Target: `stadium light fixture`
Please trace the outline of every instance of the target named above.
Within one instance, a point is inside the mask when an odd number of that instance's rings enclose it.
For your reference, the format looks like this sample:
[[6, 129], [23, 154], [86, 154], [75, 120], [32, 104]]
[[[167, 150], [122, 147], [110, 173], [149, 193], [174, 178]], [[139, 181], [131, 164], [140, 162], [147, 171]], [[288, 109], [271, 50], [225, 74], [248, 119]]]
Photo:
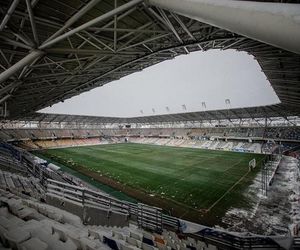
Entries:
[[225, 99], [225, 103], [226, 105], [230, 105], [231, 103], [230, 99]]

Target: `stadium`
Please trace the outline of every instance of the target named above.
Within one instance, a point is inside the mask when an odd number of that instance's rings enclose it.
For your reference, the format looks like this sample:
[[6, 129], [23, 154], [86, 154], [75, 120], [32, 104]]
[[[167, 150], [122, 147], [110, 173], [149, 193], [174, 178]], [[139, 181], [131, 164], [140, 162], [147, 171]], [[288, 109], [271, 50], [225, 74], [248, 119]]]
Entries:
[[[26, 0], [2, 0], [0, 4], [0, 243], [0, 249], [68, 249], [72, 250], [99, 249], [143, 249], [147, 250], [162, 249], [300, 249], [300, 110], [300, 1], [296, 0], [116, 0], [66, 0], [62, 1]], [[115, 81], [182, 55], [209, 50], [231, 50], [245, 52], [254, 57], [281, 103], [260, 106], [205, 110], [189, 112], [184, 104], [183, 112], [159, 114], [144, 115], [123, 117], [46, 113], [41, 110], [96, 88], [101, 89]]]

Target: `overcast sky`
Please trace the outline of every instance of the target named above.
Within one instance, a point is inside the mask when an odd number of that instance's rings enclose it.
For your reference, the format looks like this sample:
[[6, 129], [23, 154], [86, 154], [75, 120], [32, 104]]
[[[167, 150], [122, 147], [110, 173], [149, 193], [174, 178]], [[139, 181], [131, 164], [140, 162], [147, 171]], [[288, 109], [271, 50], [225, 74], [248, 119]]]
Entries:
[[[215, 50], [211, 50], [206, 52], [195, 52], [188, 55], [180, 56], [172, 60], [166, 61], [105, 85], [67, 100], [63, 103], [61, 102], [48, 108], [41, 110], [41, 112], [83, 115], [126, 117], [160, 114], [189, 112], [218, 109], [243, 107], [267, 105], [280, 102], [258, 64], [253, 57], [244, 52], [238, 52], [231, 50], [223, 51]], [[230, 99], [230, 105], [225, 104], [225, 99]], [[202, 107], [202, 102], [205, 102], [206, 108]]]

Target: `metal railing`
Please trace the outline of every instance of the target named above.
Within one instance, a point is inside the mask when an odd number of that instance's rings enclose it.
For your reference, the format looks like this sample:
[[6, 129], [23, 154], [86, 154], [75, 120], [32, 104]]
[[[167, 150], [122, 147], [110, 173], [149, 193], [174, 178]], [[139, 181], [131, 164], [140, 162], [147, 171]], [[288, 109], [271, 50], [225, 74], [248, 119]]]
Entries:
[[80, 203], [84, 206], [97, 206], [111, 211], [115, 211], [119, 213], [129, 214], [132, 219], [136, 219], [140, 227], [147, 228], [158, 231], [162, 230], [163, 225], [171, 226], [173, 227], [177, 225], [178, 227], [178, 223], [175, 223], [176, 218], [170, 219], [173, 218], [162, 214], [162, 209], [155, 207], [149, 206], [145, 204], [139, 203], [137, 204], [125, 201], [122, 201], [103, 193], [94, 191], [90, 189], [84, 187], [80, 187], [76, 186], [50, 179], [47, 179], [47, 193], [59, 196], [65, 199]]
[[271, 155], [271, 160], [270, 160], [263, 165], [261, 169], [261, 177], [262, 189], [262, 193], [265, 197], [266, 196], [268, 195], [268, 191], [274, 180], [276, 174], [280, 165], [282, 158], [282, 156], [280, 155]]

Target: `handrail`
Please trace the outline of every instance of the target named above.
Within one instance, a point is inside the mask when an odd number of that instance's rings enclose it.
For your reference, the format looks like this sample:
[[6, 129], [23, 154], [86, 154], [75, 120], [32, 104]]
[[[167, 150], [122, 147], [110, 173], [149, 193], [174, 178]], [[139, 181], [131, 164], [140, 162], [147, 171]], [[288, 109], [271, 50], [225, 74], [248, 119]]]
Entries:
[[[80, 187], [57, 181], [58, 180], [47, 179], [47, 192], [50, 194], [59, 195], [65, 199], [69, 199], [81, 203], [83, 206], [88, 205], [98, 206], [101, 207], [105, 207], [110, 210], [128, 214], [132, 216], [136, 216], [138, 222], [142, 227], [146, 227], [157, 230], [158, 229], [162, 229], [163, 224], [173, 227], [178, 227], [177, 219], [171, 220], [170, 217], [164, 217], [162, 214], [162, 209], [160, 208], [150, 206], [140, 203], [137, 204], [125, 201], [122, 201], [105, 194], [88, 189], [89, 188]], [[176, 220], [176, 224], [174, 221]], [[179, 228], [175, 228], [176, 230]]]

